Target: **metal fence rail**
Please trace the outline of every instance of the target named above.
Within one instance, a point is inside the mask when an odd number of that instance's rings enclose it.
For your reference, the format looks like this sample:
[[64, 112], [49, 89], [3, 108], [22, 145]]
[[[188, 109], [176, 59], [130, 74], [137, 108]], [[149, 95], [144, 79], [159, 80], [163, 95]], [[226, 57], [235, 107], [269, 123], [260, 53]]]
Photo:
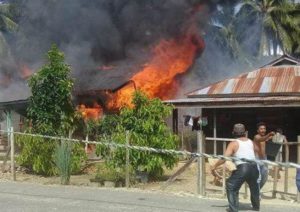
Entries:
[[[272, 197], [275, 198], [277, 193], [286, 195], [290, 195], [292, 194], [288, 192], [289, 187], [288, 184], [289, 168], [287, 167], [284, 168], [284, 184], [283, 191], [279, 191], [277, 187], [278, 183], [278, 170], [280, 166], [275, 166], [273, 172], [274, 170], [274, 174], [273, 178], [274, 178], [273, 184]], [[272, 141], [272, 143], [274, 143], [279, 144], [283, 146], [285, 150], [285, 163], [289, 163], [289, 147], [292, 146], [296, 146], [297, 150], [297, 163], [300, 164], [300, 136], [298, 136], [298, 141], [296, 142], [286, 142], [288, 143], [276, 142]], [[217, 143], [219, 142], [223, 144], [223, 155], [225, 152], [226, 148], [226, 144], [231, 141], [233, 141], [236, 139], [224, 138], [206, 137], [205, 141], [214, 141], [213, 146], [214, 144], [214, 152], [216, 152], [217, 147]], [[245, 191], [244, 198], [247, 198], [248, 193], [247, 188], [247, 184], [245, 184]], [[224, 175], [223, 176], [223, 195], [225, 195], [225, 185], [224, 187], [225, 182]], [[298, 191], [297, 196], [297, 201], [300, 202], [300, 194]], [[223, 166], [223, 175], [225, 172], [225, 166]]]
[[158, 149], [149, 147], [139, 146], [129, 145], [125, 144], [121, 144], [113, 142], [107, 142], [91, 141], [76, 139], [60, 137], [43, 135], [39, 134], [34, 134], [18, 132], [0, 130], [0, 132], [12, 133], [18, 135], [25, 135], [35, 137], [46, 138], [56, 140], [63, 140], [67, 141], [80, 142], [90, 144], [101, 145], [109, 147], [118, 148], [124, 148], [124, 149], [128, 148], [132, 150], [136, 150], [156, 153], [167, 154], [181, 155], [197, 157], [202, 157], [209, 158], [218, 159], [235, 162], [235, 161], [250, 162], [262, 163], [273, 166], [278, 166], [290, 168], [300, 168], [300, 164], [295, 163], [291, 162], [286, 163], [282, 162], [275, 162], [267, 160], [251, 160], [243, 158], [231, 157], [227, 157], [223, 155], [216, 155], [204, 153], [201, 153], [197, 152], [197, 153], [186, 151], [181, 151], [170, 149]]
[[[269, 165], [277, 167], [294, 168], [300, 168], [300, 164], [296, 163], [288, 162], [275, 162], [267, 160], [250, 160], [243, 158], [231, 157], [227, 157], [223, 155], [209, 154], [205, 153], [204, 148], [200, 147], [205, 144], [205, 139], [203, 139], [202, 132], [197, 132], [198, 142], [198, 152], [179, 151], [172, 149], [160, 149], [148, 147], [131, 145], [130, 144], [129, 140], [123, 142], [126, 144], [120, 144], [113, 141], [109, 142], [91, 141], [78, 139], [68, 138], [53, 136], [44, 135], [19, 132], [14, 132], [12, 127], [9, 131], [5, 130], [0, 130], [3, 133], [7, 133], [9, 138], [11, 147], [15, 146], [14, 145], [14, 135], [22, 135], [27, 136], [44, 138], [56, 140], [62, 140], [75, 142], [79, 142], [87, 144], [102, 145], [111, 148], [123, 148], [129, 155], [128, 150], [134, 150], [138, 151], [151, 152], [161, 154], [183, 155], [185, 156], [198, 157], [198, 178], [197, 182], [198, 186], [198, 194], [205, 195], [205, 158], [219, 159], [233, 162], [238, 161], [249, 162], [253, 162], [261, 164], [263, 163]], [[15, 180], [14, 159], [14, 152], [12, 148], [11, 155], [11, 163], [12, 179]], [[223, 149], [226, 149], [226, 144], [227, 143], [223, 142]], [[206, 138], [211, 140], [215, 140], [218, 138]], [[217, 139], [221, 141], [225, 141], [225, 139]], [[226, 139], [227, 142], [232, 139]]]

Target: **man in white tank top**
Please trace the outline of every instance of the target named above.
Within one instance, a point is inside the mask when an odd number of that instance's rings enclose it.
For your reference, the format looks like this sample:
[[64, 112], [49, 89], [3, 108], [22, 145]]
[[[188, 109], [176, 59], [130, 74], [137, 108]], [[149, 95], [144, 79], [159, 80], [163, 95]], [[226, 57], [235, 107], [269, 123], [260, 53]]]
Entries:
[[[229, 211], [234, 212], [238, 211], [239, 203], [239, 191], [243, 183], [247, 182], [249, 186], [251, 194], [251, 202], [254, 210], [259, 211], [260, 205], [260, 192], [258, 179], [259, 175], [258, 165], [254, 162], [249, 162], [235, 161], [237, 168], [231, 175], [226, 182], [226, 186], [227, 196], [229, 204]], [[254, 148], [252, 140], [251, 140], [246, 137], [246, 132], [244, 124], [235, 124], [233, 128], [233, 135], [237, 140], [230, 142], [225, 152], [224, 156], [232, 156], [245, 159], [254, 160], [255, 158]], [[226, 162], [223, 160], [219, 160], [212, 168], [212, 173], [214, 174], [217, 167]]]

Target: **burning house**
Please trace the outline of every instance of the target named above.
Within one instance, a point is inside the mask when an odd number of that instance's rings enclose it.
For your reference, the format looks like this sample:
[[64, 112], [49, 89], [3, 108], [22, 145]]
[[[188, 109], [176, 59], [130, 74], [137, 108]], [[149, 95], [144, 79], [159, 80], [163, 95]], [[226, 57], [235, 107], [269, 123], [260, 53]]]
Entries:
[[[202, 37], [202, 30], [207, 23], [207, 16], [215, 6], [207, 1], [112, 1], [108, 0], [87, 2], [79, 0], [69, 0], [45, 3], [35, 0], [23, 6], [24, 14], [21, 18], [17, 35], [13, 43], [16, 48], [11, 50], [9, 66], [6, 71], [0, 67], [0, 90], [15, 98], [7, 100], [6, 96], [0, 97], [0, 102], [7, 103], [16, 103], [20, 100], [25, 101], [29, 95], [28, 88], [9, 89], [9, 85], [2, 85], [1, 83], [10, 81], [8, 84], [15, 85], [15, 74], [24, 79], [32, 74], [44, 63], [42, 57], [52, 44], [56, 43], [66, 56], [66, 60], [73, 68], [72, 76], [75, 80], [74, 100], [79, 110], [88, 118], [98, 118], [105, 112], [114, 112], [124, 105], [130, 105], [133, 91], [137, 89], [144, 91], [150, 97], [158, 97], [164, 100], [174, 98], [179, 88], [180, 76], [188, 71], [192, 66], [196, 57], [200, 55], [204, 48], [204, 41]], [[19, 98], [17, 94], [22, 92], [25, 96]], [[39, 33], [37, 33], [37, 26], [39, 26]]]
[[[300, 127], [299, 123], [300, 117], [300, 61], [288, 55], [283, 56], [262, 67], [250, 72], [242, 74], [232, 78], [221, 81], [193, 91], [187, 94], [187, 98], [170, 100], [165, 102], [175, 105], [176, 108], [173, 113], [173, 128], [176, 133], [184, 124], [183, 115], [189, 115], [190, 112], [196, 111], [192, 115], [197, 116], [206, 117], [208, 121], [208, 125], [203, 128], [205, 135], [211, 137], [230, 138], [233, 124], [239, 122], [245, 124], [247, 128], [249, 137], [252, 138], [256, 133], [256, 124], [262, 121], [266, 123], [268, 130], [274, 130], [277, 128], [281, 128], [289, 141], [297, 141], [297, 136], [300, 135]], [[290, 150], [291, 156], [291, 160], [296, 161], [296, 147]], [[213, 145], [207, 144], [207, 151], [212, 152]], [[222, 153], [222, 149], [218, 149], [218, 154]]]
[[140, 65], [122, 66], [121, 68], [117, 67], [100, 67], [97, 72], [89, 76], [89, 82], [87, 86], [82, 86], [79, 78], [75, 86], [79, 104], [85, 104], [84, 101], [88, 102], [89, 107], [94, 107], [91, 105], [100, 105], [107, 111], [114, 111], [125, 105], [130, 107], [133, 92], [138, 89], [146, 93], [151, 98], [157, 97], [164, 100], [174, 98], [179, 88], [178, 82], [177, 80], [180, 75], [188, 71], [193, 64], [195, 57], [202, 52], [204, 46], [204, 42], [201, 37], [198, 37], [194, 34], [186, 34], [185, 36], [174, 39], [160, 41], [153, 49], [152, 55], [150, 59], [147, 63]]
[[[8, 67], [6, 71], [0, 70], [0, 107], [2, 111], [20, 110], [24, 111], [30, 92], [24, 81], [20, 83], [14, 83], [15, 77], [8, 78], [19, 66], [19, 78], [25, 78], [31, 75], [43, 62], [42, 57], [54, 41], [66, 55], [66, 60], [73, 68], [72, 76], [75, 80], [73, 97], [78, 109], [87, 118], [99, 118], [104, 113], [116, 112], [124, 105], [130, 106], [133, 91], [137, 89], [142, 90], [151, 98], [158, 97], [163, 100], [174, 99], [180, 90], [182, 93], [181, 79], [193, 66], [196, 58], [201, 55], [205, 47], [203, 34], [208, 23], [208, 18], [216, 6], [216, 1], [184, 1], [113, 1], [109, 0], [97, 1], [68, 0], [44, 3], [38, 0], [33, 0], [24, 6], [25, 15], [20, 22], [19, 33], [16, 38], [17, 51], [12, 51], [14, 66]], [[284, 114], [297, 113], [298, 72], [292, 72], [298, 64], [297, 60], [290, 57], [283, 57], [274, 63], [250, 73], [238, 76], [189, 93], [186, 99], [170, 100], [178, 109], [174, 112], [174, 129], [177, 133], [183, 113], [179, 111], [183, 108], [194, 108], [194, 116], [201, 114], [208, 117], [208, 125], [205, 129], [206, 134], [226, 137], [230, 136], [229, 122], [240, 120], [247, 124], [251, 137], [255, 131], [253, 127], [258, 120], [265, 120], [271, 128], [285, 121]], [[282, 127], [290, 140], [295, 140], [294, 124], [290, 120], [287, 125]], [[215, 130], [211, 123], [215, 120]], [[248, 117], [245, 122], [243, 113]], [[279, 113], [283, 110], [289, 111], [286, 113]], [[39, 25], [39, 33], [36, 32]], [[259, 115], [253, 115], [254, 111]]]

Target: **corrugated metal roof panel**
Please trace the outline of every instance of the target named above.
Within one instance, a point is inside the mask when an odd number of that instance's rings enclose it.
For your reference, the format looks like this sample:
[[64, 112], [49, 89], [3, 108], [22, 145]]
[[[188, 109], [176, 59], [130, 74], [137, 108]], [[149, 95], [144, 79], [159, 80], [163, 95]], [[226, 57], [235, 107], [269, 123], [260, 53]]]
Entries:
[[296, 76], [298, 77], [295, 77], [293, 87], [292, 89], [295, 91], [296, 91], [300, 92], [300, 77]]
[[225, 81], [215, 84], [212, 85], [208, 92], [208, 96], [210, 94], [217, 94], [222, 92], [227, 83], [227, 81]]
[[211, 87], [209, 86], [203, 89], [198, 90], [197, 93], [198, 95], [202, 95], [200, 94], [204, 95], [207, 94], [209, 90]]
[[300, 73], [300, 66], [290, 65], [286, 65], [284, 66], [264, 67], [248, 73], [242, 74], [234, 78], [224, 80], [211, 85], [205, 88], [200, 89], [188, 94], [188, 97], [198, 97], [217, 96], [219, 97], [231, 95], [240, 95], [245, 94], [253, 96], [259, 96], [263, 94], [269, 94], [273, 95], [277, 93], [300, 93], [300, 79], [299, 81]]
[[295, 72], [295, 76], [300, 76], [300, 66], [296, 68], [294, 68]]
[[270, 77], [264, 77], [264, 78], [260, 87], [259, 92], [260, 93], [267, 93], [271, 92], [272, 80], [274, 78]]
[[237, 80], [233, 79], [231, 79], [227, 81], [226, 85], [223, 90], [222, 93], [225, 94], [229, 94], [233, 92], [233, 87], [234, 89], [235, 84], [237, 84]]

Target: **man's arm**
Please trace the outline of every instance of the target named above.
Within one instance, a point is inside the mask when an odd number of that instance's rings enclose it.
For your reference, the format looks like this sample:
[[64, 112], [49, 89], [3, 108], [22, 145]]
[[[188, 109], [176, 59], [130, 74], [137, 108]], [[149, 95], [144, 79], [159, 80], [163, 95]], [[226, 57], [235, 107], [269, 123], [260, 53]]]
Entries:
[[254, 138], [254, 142], [258, 142], [258, 143], [260, 142], [264, 142], [269, 140], [276, 134], [273, 132], [272, 132], [268, 133], [268, 134], [264, 136], [256, 135]]
[[[224, 156], [228, 157], [233, 155], [235, 153], [237, 145], [236, 141], [232, 141], [234, 142], [230, 142], [224, 154]], [[225, 163], [227, 161], [219, 159], [211, 168], [212, 172], [214, 172], [217, 167]]]

